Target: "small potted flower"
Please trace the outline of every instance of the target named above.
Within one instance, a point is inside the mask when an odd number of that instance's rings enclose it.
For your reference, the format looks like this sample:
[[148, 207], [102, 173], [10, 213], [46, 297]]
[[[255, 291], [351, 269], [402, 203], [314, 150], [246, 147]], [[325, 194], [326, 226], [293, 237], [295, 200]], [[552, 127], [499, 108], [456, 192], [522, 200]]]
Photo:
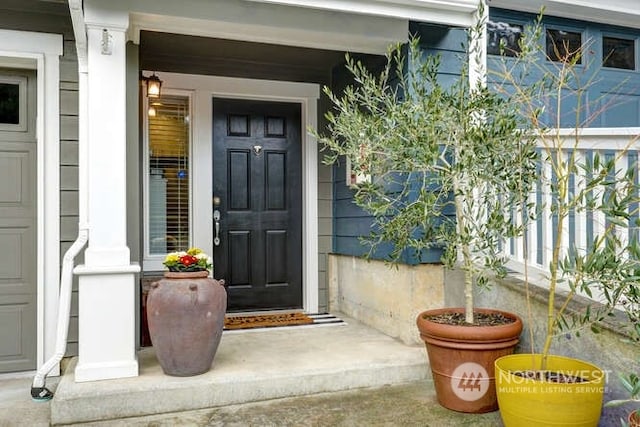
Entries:
[[169, 272], [165, 272], [165, 277], [169, 278], [202, 277], [207, 277], [212, 267], [212, 259], [199, 248], [192, 247], [186, 251], [172, 252], [165, 257], [163, 263], [167, 268]]
[[199, 248], [191, 248], [186, 251], [168, 253], [163, 263], [168, 269], [164, 274], [164, 278], [152, 284], [147, 299], [147, 317], [150, 337], [158, 360], [165, 374], [175, 376], [189, 376], [201, 374], [209, 370], [221, 339], [227, 304], [227, 294], [222, 282], [208, 277], [212, 266], [212, 259]]

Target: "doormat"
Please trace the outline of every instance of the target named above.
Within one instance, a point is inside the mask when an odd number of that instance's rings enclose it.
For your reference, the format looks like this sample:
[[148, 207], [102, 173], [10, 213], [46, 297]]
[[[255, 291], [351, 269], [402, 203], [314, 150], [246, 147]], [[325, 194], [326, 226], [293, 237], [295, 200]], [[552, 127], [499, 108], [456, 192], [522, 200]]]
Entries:
[[306, 314], [298, 312], [292, 313], [284, 313], [251, 315], [228, 315], [225, 319], [225, 325], [224, 330], [232, 330], [251, 329], [296, 326], [313, 326], [347, 324], [341, 319], [328, 313], [312, 314]]

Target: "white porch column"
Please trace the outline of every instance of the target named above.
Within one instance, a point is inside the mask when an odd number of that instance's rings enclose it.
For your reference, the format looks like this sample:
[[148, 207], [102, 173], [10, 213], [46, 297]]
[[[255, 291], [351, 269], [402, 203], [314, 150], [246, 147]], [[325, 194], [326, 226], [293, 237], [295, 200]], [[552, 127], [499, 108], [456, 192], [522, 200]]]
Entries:
[[130, 264], [130, 254], [126, 242], [127, 223], [126, 186], [126, 58], [125, 51], [128, 14], [112, 13], [86, 13], [88, 41], [88, 95], [87, 116], [88, 120], [87, 205], [89, 232], [88, 248], [85, 252], [85, 263], [74, 270], [79, 277], [79, 358], [75, 373], [77, 382], [138, 376], [138, 367], [135, 345], [135, 274], [140, 270], [138, 264]]

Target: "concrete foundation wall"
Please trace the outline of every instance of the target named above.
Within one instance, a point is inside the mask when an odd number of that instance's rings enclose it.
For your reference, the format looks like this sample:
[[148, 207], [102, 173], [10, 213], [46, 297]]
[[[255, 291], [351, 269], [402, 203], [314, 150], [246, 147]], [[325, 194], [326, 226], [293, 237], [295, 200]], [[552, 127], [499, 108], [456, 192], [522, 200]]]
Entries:
[[381, 261], [368, 261], [363, 258], [331, 254], [329, 258], [329, 309], [347, 314], [407, 344], [415, 345], [422, 344], [415, 323], [417, 315], [424, 310], [442, 307], [444, 303], [444, 267], [438, 264], [427, 264], [412, 266], [404, 265], [390, 266]]

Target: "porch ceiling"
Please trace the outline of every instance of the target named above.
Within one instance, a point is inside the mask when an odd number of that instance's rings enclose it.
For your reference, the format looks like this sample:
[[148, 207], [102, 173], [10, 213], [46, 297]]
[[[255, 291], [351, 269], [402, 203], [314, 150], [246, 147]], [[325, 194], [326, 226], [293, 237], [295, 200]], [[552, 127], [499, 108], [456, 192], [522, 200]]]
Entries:
[[69, 12], [69, 8], [67, 0], [2, 0], [1, 8], [8, 11], [27, 12], [38, 14], [42, 14], [64, 16], [68, 16]]
[[344, 61], [344, 52], [322, 49], [314, 49], [299, 47], [241, 41], [156, 32], [142, 31], [140, 37], [140, 68], [147, 70], [164, 71], [188, 74], [198, 74], [223, 76], [326, 84], [330, 78], [332, 69]]
[[384, 53], [390, 44], [407, 40], [408, 19], [404, 17], [354, 13], [344, 10], [315, 9], [288, 5], [260, 3], [244, 0], [183, 0], [179, 2], [167, 0], [141, 0], [134, 2], [119, 0], [108, 2], [101, 0], [84, 0], [85, 20], [88, 25], [102, 26], [106, 17], [128, 17], [129, 37], [134, 43], [139, 43], [141, 30], [214, 38], [353, 52], [372, 53]]

